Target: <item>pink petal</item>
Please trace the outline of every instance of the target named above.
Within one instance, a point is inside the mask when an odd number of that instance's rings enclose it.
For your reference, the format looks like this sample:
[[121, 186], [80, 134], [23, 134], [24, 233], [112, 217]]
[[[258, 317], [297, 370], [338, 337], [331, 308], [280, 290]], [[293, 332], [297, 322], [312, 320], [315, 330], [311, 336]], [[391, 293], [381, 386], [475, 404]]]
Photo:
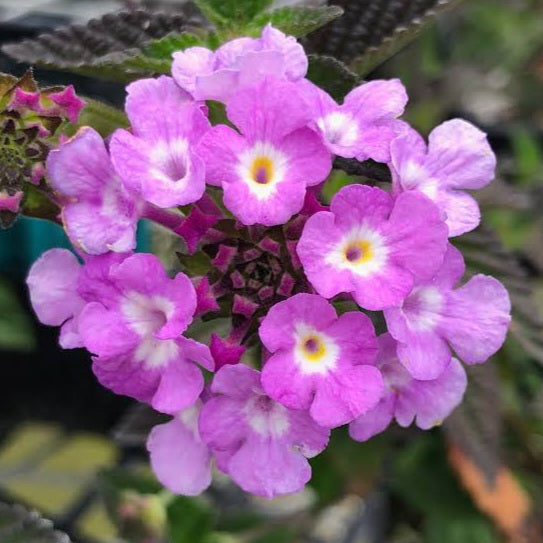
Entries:
[[[185, 424], [182, 413], [168, 423], [155, 426], [152, 430], [147, 441], [147, 448], [150, 453], [151, 466], [160, 482], [175, 494], [194, 496], [204, 491], [211, 484], [211, 458], [209, 450], [201, 440], [197, 428], [197, 420]], [[196, 428], [191, 428], [193, 423]]]
[[277, 496], [298, 491], [302, 489], [311, 477], [311, 469], [307, 460], [301, 453], [294, 450], [284, 443], [271, 440], [265, 441], [255, 437], [251, 437], [245, 442], [229, 461], [227, 465], [228, 473], [236, 483], [245, 491], [270, 499]]
[[352, 439], [363, 442], [384, 431], [391, 424], [394, 414], [394, 410], [396, 399], [394, 394], [387, 394], [375, 407], [364, 414], [357, 417], [349, 426], [349, 434]]
[[333, 379], [328, 379], [321, 381], [310, 409], [311, 417], [321, 426], [332, 428], [337, 427], [350, 422], [360, 415], [375, 407], [384, 393], [384, 384], [381, 374], [377, 368], [370, 366], [355, 366], [336, 372]]

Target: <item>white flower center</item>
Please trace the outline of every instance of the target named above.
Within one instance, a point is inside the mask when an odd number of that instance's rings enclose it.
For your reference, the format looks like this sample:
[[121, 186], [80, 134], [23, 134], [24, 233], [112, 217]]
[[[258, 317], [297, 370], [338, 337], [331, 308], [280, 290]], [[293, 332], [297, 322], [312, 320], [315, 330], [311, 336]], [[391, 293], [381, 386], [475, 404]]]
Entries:
[[296, 343], [294, 354], [295, 360], [301, 370], [305, 374], [324, 374], [335, 367], [339, 352], [339, 348], [335, 342], [327, 335], [304, 323], [297, 323], [295, 327]]
[[318, 119], [317, 124], [326, 140], [332, 144], [347, 147], [354, 145], [358, 139], [359, 131], [356, 121], [348, 114], [336, 111]]
[[243, 411], [250, 426], [258, 435], [265, 437], [280, 438], [287, 432], [290, 426], [287, 409], [267, 396], [254, 394], [245, 404]]
[[178, 346], [174, 339], [163, 340], [155, 338], [154, 334], [159, 331], [173, 314], [174, 307], [171, 301], [161, 296], [146, 296], [138, 292], [133, 291], [126, 294], [121, 304], [121, 311], [129, 327], [140, 336], [140, 342], [134, 354], [136, 360], [150, 367], [158, 367], [166, 364], [178, 354]]
[[434, 287], [415, 287], [403, 304], [402, 310], [406, 316], [409, 327], [414, 330], [427, 331], [434, 329], [438, 322], [440, 316], [439, 312], [443, 307], [443, 295]]
[[326, 255], [325, 261], [335, 267], [342, 270], [347, 269], [362, 277], [369, 277], [379, 272], [383, 268], [387, 261], [389, 251], [382, 236], [374, 230], [364, 225], [361, 225], [351, 230], [347, 235], [346, 234], [333, 250]]
[[159, 142], [151, 151], [150, 155], [152, 166], [150, 172], [152, 176], [160, 179], [166, 182], [175, 182], [177, 183], [184, 182], [187, 174], [188, 164], [188, 142], [184, 139], [179, 138], [169, 142], [163, 141]]
[[277, 189], [277, 185], [283, 180], [287, 167], [288, 161], [285, 155], [268, 142], [257, 142], [252, 148], [245, 151], [239, 158], [239, 162], [237, 168], [237, 172], [241, 179], [248, 187], [251, 193], [259, 200], [265, 200], [274, 195]]

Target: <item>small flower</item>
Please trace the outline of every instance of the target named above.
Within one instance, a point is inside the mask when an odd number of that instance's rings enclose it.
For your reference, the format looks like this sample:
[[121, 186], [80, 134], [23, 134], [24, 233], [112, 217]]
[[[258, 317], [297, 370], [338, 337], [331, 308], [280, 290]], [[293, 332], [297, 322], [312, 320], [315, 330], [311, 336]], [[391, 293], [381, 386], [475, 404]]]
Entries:
[[262, 371], [262, 386], [269, 396], [287, 407], [294, 409], [307, 409], [315, 422], [324, 427], [336, 427], [344, 424], [373, 408], [380, 400], [383, 390], [383, 381], [380, 373], [373, 365], [378, 350], [373, 325], [367, 316], [357, 311], [344, 313], [338, 318], [334, 307], [320, 296], [311, 294], [298, 294], [272, 307], [261, 323], [259, 334], [263, 344], [271, 354]]
[[405, 123], [395, 119], [403, 113], [408, 98], [405, 89], [399, 80], [394, 79], [389, 81], [379, 80], [360, 85], [347, 94], [341, 106], [336, 103], [326, 92], [306, 79], [298, 83], [311, 108], [316, 129], [320, 132], [325, 143], [334, 154], [347, 158], [356, 158], [361, 161], [370, 158], [377, 161], [386, 162], [390, 161], [390, 143], [405, 127]]
[[232, 40], [219, 47], [215, 52], [203, 47], [193, 47], [173, 54], [172, 75], [179, 86], [190, 94], [197, 100], [212, 100], [225, 101], [236, 94], [243, 86], [254, 84], [264, 77], [270, 76], [293, 81], [303, 78], [307, 71], [308, 61], [302, 46], [291, 36], [287, 36], [277, 29], [268, 24], [263, 30], [261, 37], [256, 39], [245, 37]]
[[109, 251], [124, 252], [134, 249], [136, 244], [135, 234], [141, 206], [139, 199], [124, 188], [115, 173], [105, 143], [101, 137], [92, 127], [82, 127], [75, 136], [56, 149], [50, 152], [46, 164], [51, 186], [69, 200], [62, 209], [62, 217], [67, 233], [74, 244], [89, 254], [101, 254]]
[[359, 417], [349, 425], [349, 432], [352, 438], [358, 441], [365, 441], [385, 430], [394, 418], [401, 427], [408, 427], [415, 419], [417, 427], [426, 430], [441, 423], [460, 404], [467, 385], [467, 376], [459, 361], [453, 358], [436, 379], [420, 381], [413, 378], [400, 363], [396, 354], [396, 343], [390, 334], [384, 334], [378, 338], [380, 350], [377, 360], [377, 366], [384, 376], [386, 393], [376, 407]]
[[242, 134], [225, 125], [214, 126], [203, 138], [198, 149], [206, 164], [206, 182], [223, 188], [225, 205], [244, 225], [262, 224], [268, 226], [283, 224], [302, 209], [307, 187], [318, 184], [326, 178], [331, 168], [331, 157], [318, 135], [307, 126], [311, 119], [310, 112], [294, 83], [267, 78], [255, 85], [240, 90], [227, 102], [227, 116]]
[[473, 277], [464, 285], [456, 289], [454, 287], [464, 274], [465, 268], [461, 253], [450, 244], [442, 266], [431, 280], [418, 281], [412, 291], [399, 307], [386, 309], [384, 313], [389, 331], [398, 342], [398, 356], [401, 362], [415, 379], [435, 379], [443, 372], [451, 358], [451, 346], [460, 360], [468, 364], [483, 363], [501, 347], [505, 339], [510, 320], [510, 301], [507, 291], [501, 283], [492, 277], [479, 274]]
[[44, 101], [51, 101], [54, 105], [44, 107], [43, 112], [48, 115], [50, 115], [55, 112], [64, 116], [72, 123], [76, 123], [80, 113], [85, 104], [75, 93], [73, 85], [66, 86], [68, 87], [57, 89], [51, 89], [44, 93]]
[[174, 493], [192, 496], [197, 495], [204, 491], [211, 483], [211, 454], [208, 448], [201, 440], [198, 425], [198, 418], [201, 408], [201, 401], [192, 406], [181, 411], [169, 422], [155, 426], [150, 433], [147, 443], [152, 468], [160, 482]]
[[39, 320], [44, 324], [52, 326], [61, 326], [59, 345], [66, 349], [84, 346], [77, 331], [77, 318], [86, 303], [77, 291], [78, 283], [81, 271], [81, 266], [74, 254], [65, 249], [51, 249], [43, 254], [32, 266], [27, 277], [27, 284], [29, 288], [31, 304]]
[[7, 190], [3, 191], [0, 191], [0, 212], [7, 211], [13, 213], [17, 213], [19, 210], [20, 203], [24, 195], [23, 191], [16, 191], [11, 194]]
[[301, 490], [311, 477], [311, 469], [307, 459], [317, 455], [326, 447], [330, 431], [318, 426], [305, 411], [291, 410], [269, 398], [261, 388], [259, 372], [241, 364], [225, 366], [218, 371], [213, 380], [210, 391], [215, 395], [204, 404], [200, 417], [200, 434], [215, 456], [219, 469], [228, 474], [243, 490], [268, 498]]
[[128, 395], [140, 401], [150, 403], [156, 410], [167, 413], [175, 413], [194, 404], [203, 390], [204, 380], [197, 363], [209, 370], [213, 371], [213, 361], [207, 347], [181, 335], [192, 321], [196, 306], [196, 294], [190, 279], [180, 272], [173, 279], [169, 279], [157, 257], [147, 254], [135, 254], [125, 258], [122, 262], [113, 264], [104, 276], [95, 277], [90, 274], [83, 278], [79, 291], [87, 302], [78, 319], [79, 333], [86, 348], [96, 355], [93, 360], [93, 370], [100, 382], [118, 394]]
[[318, 293], [326, 298], [330, 298], [342, 292], [351, 293], [358, 304], [365, 309], [378, 310], [398, 304], [409, 294], [416, 278], [430, 279], [442, 263], [447, 243], [447, 229], [435, 205], [424, 196], [414, 192], [402, 193], [395, 199], [383, 190], [363, 185], [351, 185], [341, 189], [332, 200], [329, 211], [318, 212], [308, 219], [297, 247], [297, 251], [307, 277]]
[[391, 145], [391, 169], [393, 176], [393, 187], [396, 192], [415, 190], [420, 191], [433, 200], [438, 207], [446, 213], [446, 221], [451, 237], [471, 231], [480, 224], [480, 212], [477, 202], [462, 189], [478, 189], [487, 185], [495, 176], [496, 159], [484, 133], [466, 121], [455, 119], [446, 122], [434, 129], [430, 135], [428, 148], [420, 135], [411, 129], [394, 140]]
[[201, 137], [209, 128], [209, 123], [200, 104], [193, 101], [191, 97], [177, 86], [171, 78], [164, 76], [154, 79], [143, 79], [130, 84], [127, 89], [126, 111], [132, 127], [132, 132], [120, 128], [113, 134], [110, 145], [112, 160], [116, 170], [124, 184], [128, 189], [140, 195], [146, 201], [163, 208], [189, 204], [197, 201], [202, 197], [205, 187], [205, 166], [200, 157], [195, 154], [194, 147]]

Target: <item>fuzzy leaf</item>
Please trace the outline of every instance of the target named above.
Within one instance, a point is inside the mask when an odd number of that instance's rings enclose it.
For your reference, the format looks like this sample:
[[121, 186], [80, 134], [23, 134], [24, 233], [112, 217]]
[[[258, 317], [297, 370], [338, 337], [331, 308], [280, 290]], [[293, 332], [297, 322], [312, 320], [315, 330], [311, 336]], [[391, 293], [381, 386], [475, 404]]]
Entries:
[[195, 4], [199, 7], [209, 20], [218, 26], [227, 26], [232, 22], [237, 24], [241, 24], [249, 22], [271, 5], [272, 0], [196, 0]]
[[124, 82], [158, 73], [168, 72], [170, 63], [169, 56], [163, 59], [162, 54], [169, 54], [175, 43], [195, 45], [197, 36], [190, 31], [206, 25], [202, 16], [183, 13], [152, 13], [140, 10], [108, 14], [99, 19], [93, 19], [84, 26], [74, 25], [62, 28], [19, 43], [3, 45], [2, 51], [18, 61], [43, 67], [94, 76], [104, 79]]
[[198, 45], [202, 44], [204, 40], [204, 37], [190, 32], [183, 32], [179, 33], [172, 33], [162, 38], [150, 42], [142, 49], [145, 56], [162, 60], [169, 60], [174, 52]]
[[340, 101], [355, 85], [358, 79], [355, 73], [350, 70], [344, 63], [330, 56], [314, 55], [309, 55], [309, 67], [307, 76], [309, 80], [316, 84], [326, 91], [335, 99]]
[[499, 470], [502, 466], [502, 455], [503, 427], [502, 414], [496, 403], [496, 398], [500, 398], [500, 385], [496, 367], [492, 360], [485, 364], [468, 367], [467, 371], [469, 379], [468, 388], [462, 403], [445, 422], [443, 426], [450, 442], [463, 452], [485, 477], [489, 485], [493, 484]]
[[337, 6], [309, 7], [295, 6], [293, 7], [284, 7], [268, 12], [261, 14], [252, 20], [249, 28], [256, 32], [269, 23], [287, 34], [297, 37], [304, 36], [312, 32], [336, 19], [342, 15], [344, 10]]
[[367, 0], [362, 0], [355, 2], [347, 0], [333, 0], [345, 10], [345, 15], [326, 28], [311, 35], [307, 40], [309, 50], [346, 60], [353, 61], [353, 67], [359, 75], [363, 75], [391, 56], [415, 37], [425, 26], [434, 21], [436, 16], [456, 6], [462, 0]]
[[67, 534], [55, 530], [51, 522], [42, 518], [37, 512], [30, 511], [19, 505], [8, 505], [0, 502], [0, 540], [3, 543], [70, 543], [70, 539]]

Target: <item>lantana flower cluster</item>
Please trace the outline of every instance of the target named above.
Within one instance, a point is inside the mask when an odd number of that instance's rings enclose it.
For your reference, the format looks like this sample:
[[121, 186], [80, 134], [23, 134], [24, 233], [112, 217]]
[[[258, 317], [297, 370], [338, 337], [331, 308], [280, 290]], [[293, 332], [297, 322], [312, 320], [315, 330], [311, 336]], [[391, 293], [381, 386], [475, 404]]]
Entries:
[[[427, 143], [401, 117], [408, 98], [399, 80], [373, 81], [354, 88], [340, 104], [306, 78], [308, 60], [300, 43], [269, 25], [259, 38], [236, 38], [213, 51], [196, 46], [174, 54], [172, 75], [136, 81], [127, 87], [126, 111], [131, 128], [118, 130], [106, 141], [91, 127], [86, 127], [47, 156], [47, 176], [63, 204], [62, 220], [76, 252], [54, 248], [35, 262], [27, 279], [33, 305], [42, 323], [60, 327], [60, 344], [65, 348], [85, 347], [92, 355], [94, 373], [102, 385], [172, 416], [171, 422], [155, 426], [147, 440], [152, 466], [160, 481], [174, 492], [194, 496], [209, 487], [214, 465], [244, 490], [268, 498], [300, 490], [311, 478], [309, 459], [326, 449], [331, 430], [347, 424], [353, 440], [364, 441], [385, 430], [391, 423], [428, 429], [444, 420], [460, 402], [467, 385], [463, 364], [483, 363], [502, 346], [510, 320], [510, 302], [505, 288], [494, 278], [478, 274], [464, 283], [465, 264], [451, 239], [476, 228], [481, 220], [478, 205], [465, 189], [480, 189], [494, 178], [495, 158], [483, 132], [459, 118], [436, 127]], [[342, 187], [326, 206], [321, 193], [336, 156], [361, 161], [371, 159], [389, 166], [393, 183], [385, 188], [356, 183]], [[134, 253], [137, 221], [145, 216], [176, 233], [185, 271], [169, 275], [155, 255]], [[204, 320], [208, 328], [221, 323], [204, 343], [200, 333]], [[209, 111], [222, 111], [225, 123], [211, 123]]]
[[31, 71], [29, 70], [19, 79], [7, 74], [0, 73], [0, 226], [7, 227], [14, 222], [23, 204], [25, 195], [30, 185], [49, 196], [48, 187], [43, 183], [45, 172], [44, 160], [50, 148], [57, 144], [65, 129], [77, 120], [84, 103], [75, 93], [73, 86], [38, 88]]

